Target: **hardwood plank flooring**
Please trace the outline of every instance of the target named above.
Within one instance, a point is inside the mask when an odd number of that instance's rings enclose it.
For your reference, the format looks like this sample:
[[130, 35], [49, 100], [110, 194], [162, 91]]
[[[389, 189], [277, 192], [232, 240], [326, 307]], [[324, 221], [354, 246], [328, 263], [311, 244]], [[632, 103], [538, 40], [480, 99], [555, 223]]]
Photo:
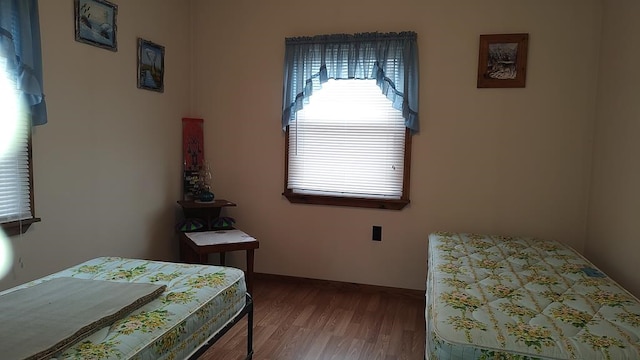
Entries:
[[[424, 314], [425, 299], [423, 291], [407, 290], [260, 274], [254, 274], [254, 360], [318, 360], [322, 359], [377, 360], [424, 360], [425, 329]], [[205, 353], [201, 356], [199, 360], [242, 360], [246, 355], [247, 318], [236, 325]]]

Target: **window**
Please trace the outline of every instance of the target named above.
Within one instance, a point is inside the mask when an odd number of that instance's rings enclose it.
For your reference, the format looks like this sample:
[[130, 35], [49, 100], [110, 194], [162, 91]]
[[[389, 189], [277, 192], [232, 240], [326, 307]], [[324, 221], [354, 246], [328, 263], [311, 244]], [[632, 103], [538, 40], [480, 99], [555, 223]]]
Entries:
[[0, 56], [0, 99], [2, 99], [2, 120], [0, 128], [0, 222], [20, 220], [30, 217], [29, 196], [29, 177], [28, 146], [29, 130], [24, 117], [24, 112], [20, 105], [18, 92], [15, 84], [10, 78], [6, 69], [6, 60]]
[[0, 222], [4, 230], [11, 235], [21, 232], [35, 220], [32, 208], [31, 188], [32, 189], [30, 158], [30, 124], [26, 110], [22, 104], [20, 95], [15, 83], [7, 70], [7, 59], [0, 54], [0, 99], [2, 99], [2, 111], [0, 125]]
[[401, 111], [394, 109], [388, 99], [381, 93], [374, 80], [329, 80], [322, 89], [309, 98], [309, 104], [297, 113], [296, 120], [289, 126], [288, 137], [288, 189], [291, 196], [315, 195], [328, 197], [349, 198], [341, 201], [351, 204], [358, 198], [368, 199], [365, 203], [371, 203], [374, 199], [398, 201], [403, 199], [404, 186], [404, 178], [408, 176], [408, 165], [405, 173], [405, 149], [406, 129]]
[[42, 91], [42, 77], [37, 0], [18, 1], [0, 0], [0, 225], [5, 232], [12, 235], [24, 232], [34, 222], [40, 221], [34, 214], [32, 190], [31, 136], [31, 126], [47, 123], [46, 108]]
[[409, 187], [411, 136], [417, 129], [417, 57], [415, 45], [415, 33], [336, 35], [288, 39], [285, 57], [285, 90], [283, 106], [283, 126], [286, 131], [286, 147], [284, 196], [294, 203], [304, 203], [392, 209], [401, 209], [409, 203]]

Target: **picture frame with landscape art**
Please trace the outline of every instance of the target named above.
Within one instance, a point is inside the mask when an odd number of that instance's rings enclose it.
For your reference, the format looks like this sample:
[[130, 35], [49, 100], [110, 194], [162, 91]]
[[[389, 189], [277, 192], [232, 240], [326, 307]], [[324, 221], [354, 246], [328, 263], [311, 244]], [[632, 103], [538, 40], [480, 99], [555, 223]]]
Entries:
[[138, 88], [160, 92], [164, 92], [164, 64], [165, 50], [164, 46], [159, 45], [150, 41], [138, 38]]
[[117, 50], [117, 27], [116, 22], [118, 6], [105, 0], [74, 0], [75, 28], [75, 40], [84, 43], [116, 52]]
[[514, 88], [525, 87], [526, 81], [527, 56], [528, 50], [528, 34], [524, 33], [517, 34], [500, 34], [480, 35], [477, 86], [479, 88]]

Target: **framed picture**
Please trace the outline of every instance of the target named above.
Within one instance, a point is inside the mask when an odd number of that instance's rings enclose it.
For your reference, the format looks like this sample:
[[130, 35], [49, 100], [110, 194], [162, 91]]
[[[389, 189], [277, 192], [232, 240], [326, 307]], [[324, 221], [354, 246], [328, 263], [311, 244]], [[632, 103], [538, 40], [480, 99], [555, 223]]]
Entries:
[[199, 118], [182, 118], [183, 142], [183, 165], [186, 170], [190, 170], [197, 171], [201, 170], [204, 164], [204, 149], [203, 126], [203, 119]]
[[164, 65], [165, 47], [146, 40], [138, 38], [138, 88], [156, 91], [163, 92], [164, 88]]
[[528, 34], [504, 34], [480, 35], [478, 70], [477, 85], [478, 88], [508, 88], [525, 87], [528, 45]]
[[203, 128], [203, 119], [197, 118], [182, 118], [183, 144], [183, 198], [186, 200], [192, 200], [197, 193], [200, 180], [200, 172], [204, 166], [204, 151]]
[[113, 51], [117, 51], [117, 27], [116, 23], [117, 13], [117, 5], [104, 0], [75, 0], [75, 37], [76, 41], [85, 43]]

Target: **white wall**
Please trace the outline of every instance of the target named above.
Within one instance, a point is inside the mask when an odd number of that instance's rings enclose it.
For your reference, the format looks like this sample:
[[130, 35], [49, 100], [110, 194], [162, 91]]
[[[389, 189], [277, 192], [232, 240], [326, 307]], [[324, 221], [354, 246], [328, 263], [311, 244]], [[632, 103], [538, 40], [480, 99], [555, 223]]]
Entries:
[[593, 178], [589, 216], [588, 239], [586, 243], [586, 255], [612, 277], [640, 298], [640, 274], [637, 270], [638, 256], [640, 248], [640, 163], [637, 157], [640, 152], [640, 104], [638, 100], [638, 85], [640, 81], [640, 43], [634, 39], [636, 34], [640, 33], [640, 24], [636, 16], [640, 13], [640, 3], [636, 1], [620, 0], [608, 0], [603, 2], [604, 6], [602, 45], [600, 61], [597, 121], [594, 151]]
[[[627, 35], [636, 32], [637, 5], [629, 1], [571, 0], [531, 0], [375, 1], [367, 3], [330, 0], [317, 8], [289, 0], [216, 2], [205, 0], [119, 1], [117, 54], [73, 41], [73, 1], [40, 1], [45, 80], [50, 123], [34, 131], [36, 212], [44, 221], [36, 224], [23, 236], [12, 238], [16, 261], [8, 277], [0, 281], [0, 290], [97, 256], [112, 255], [177, 260], [174, 225], [180, 188], [181, 156], [180, 117], [199, 116], [205, 118], [206, 153], [214, 169], [214, 190], [218, 197], [238, 202], [238, 207], [223, 210], [238, 220], [237, 225], [262, 241], [256, 256], [256, 271], [408, 288], [423, 289], [426, 267], [426, 235], [433, 230], [468, 231], [533, 235], [559, 239], [585, 252], [614, 277], [639, 294], [633, 256], [638, 252], [633, 216], [639, 203], [632, 141], [638, 109], [633, 100], [639, 52]], [[401, 212], [289, 204], [283, 197], [284, 136], [279, 128], [284, 37], [327, 33], [412, 30], [418, 32], [421, 64], [421, 133], [413, 138], [411, 204]], [[475, 83], [479, 34], [525, 32], [530, 34], [527, 88], [521, 89], [476, 89]], [[136, 40], [139, 36], [166, 46], [165, 94], [136, 89]], [[585, 244], [593, 133], [597, 103], [598, 113], [589, 236]], [[371, 225], [383, 226], [383, 242], [371, 242]], [[232, 254], [231, 262], [244, 267], [241, 254]], [[600, 93], [597, 97], [598, 70], [601, 74]], [[603, 42], [602, 57], [598, 57], [601, 33]], [[604, 4], [604, 32], [601, 24]]]
[[[181, 117], [189, 115], [189, 8], [180, 1], [156, 1], [152, 0], [118, 1], [118, 52], [113, 52], [74, 41], [74, 1], [39, 1], [41, 25], [45, 92], [47, 97], [49, 123], [34, 130], [33, 149], [35, 200], [36, 215], [43, 219], [22, 236], [11, 238], [15, 261], [12, 272], [0, 282], [0, 288], [6, 288], [47, 274], [96, 256], [111, 255], [174, 260], [178, 258], [173, 229], [176, 213], [175, 202], [180, 196], [181, 156]], [[166, 46], [164, 94], [136, 88], [137, 36]]]
[[[261, 2], [243, 0], [220, 2], [193, 0], [193, 21], [194, 115], [205, 118], [205, 156], [212, 162], [215, 194], [239, 205], [224, 212], [237, 218], [237, 225], [262, 241], [256, 253], [256, 271], [270, 273], [417, 289], [425, 288], [427, 233], [438, 230], [519, 234], [555, 238], [583, 251], [586, 223], [602, 10], [600, 0], [532, 1], [489, 0], [419, 1], [411, 0], [362, 2], [329, 0], [316, 7], [289, 0]], [[284, 136], [280, 129], [284, 38], [314, 34], [412, 30], [418, 33], [421, 68], [421, 133], [413, 138], [411, 186], [411, 204], [402, 211], [391, 211], [291, 204], [283, 196]], [[476, 89], [479, 34], [528, 32], [530, 36], [527, 81], [525, 89]], [[383, 242], [370, 241], [372, 224], [383, 226]], [[236, 254], [232, 260], [243, 267], [242, 254]]]

